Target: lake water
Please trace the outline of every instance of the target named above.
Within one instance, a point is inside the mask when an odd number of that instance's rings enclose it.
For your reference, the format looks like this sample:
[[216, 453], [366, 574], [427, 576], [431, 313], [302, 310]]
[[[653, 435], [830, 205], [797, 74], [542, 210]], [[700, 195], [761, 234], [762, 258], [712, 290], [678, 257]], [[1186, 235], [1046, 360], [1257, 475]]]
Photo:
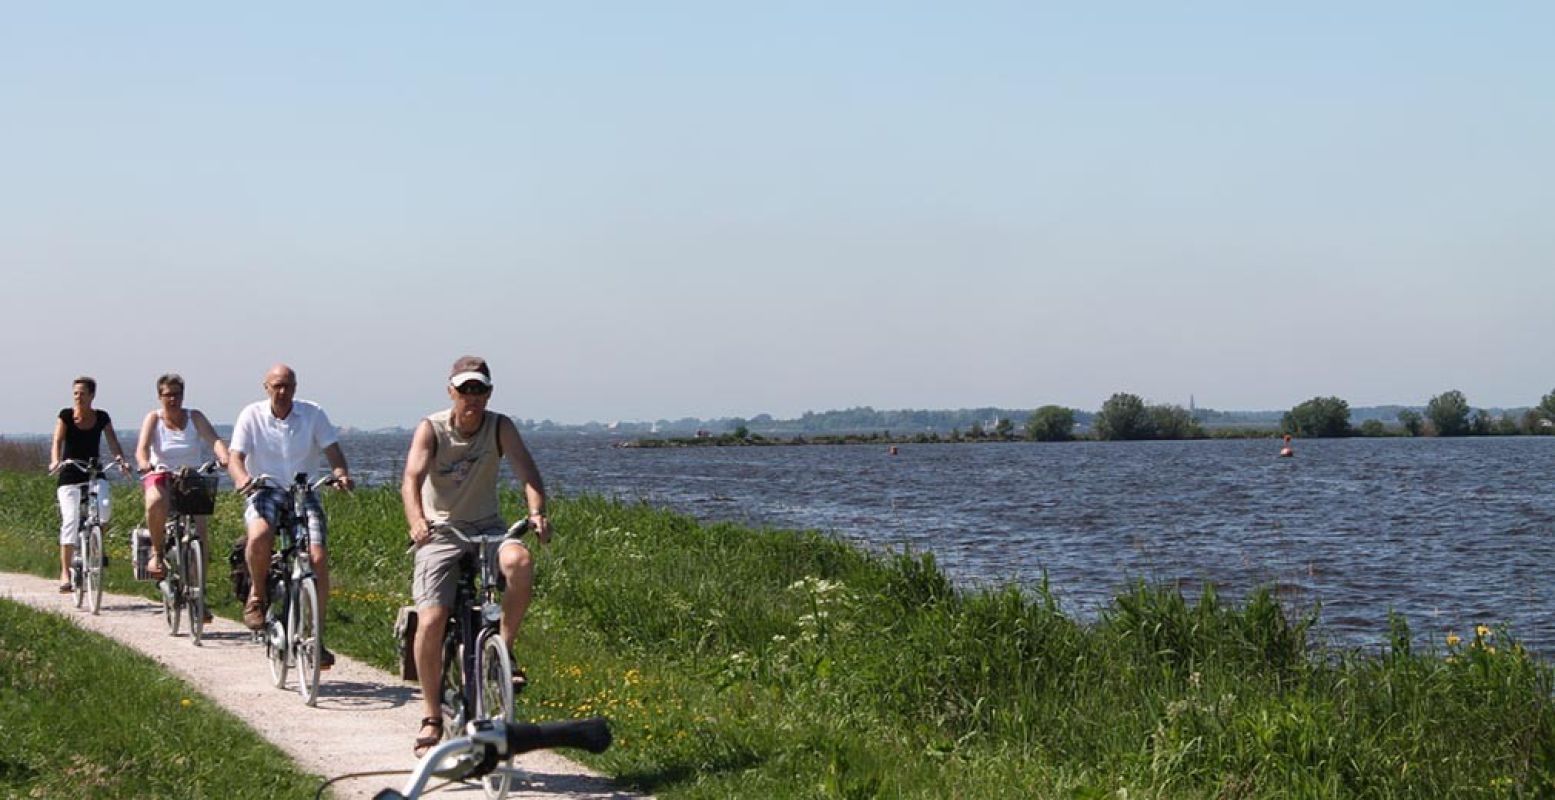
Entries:
[[[529, 444], [553, 492], [598, 494], [666, 506], [706, 519], [736, 520], [771, 527], [818, 528], [867, 545], [928, 551], [959, 582], [1037, 584], [1045, 574], [1065, 609], [1085, 618], [1098, 612], [1120, 587], [1137, 578], [1178, 584], [1192, 593], [1208, 581], [1233, 598], [1256, 585], [1275, 584], [1292, 608], [1307, 609], [1321, 601], [1319, 637], [1347, 647], [1384, 642], [1389, 609], [1406, 614], [1419, 639], [1440, 641], [1448, 630], [1462, 635], [1476, 623], [1507, 624], [1530, 648], [1555, 654], [1555, 437], [1455, 439], [1358, 439], [1297, 441], [1295, 458], [1277, 459], [1278, 442], [1270, 440], [1114, 443], [903, 445], [894, 457], [885, 446], [617, 449], [604, 437], [534, 435]], [[377, 435], [350, 437], [343, 444], [356, 467], [368, 480], [396, 480], [409, 437]]]

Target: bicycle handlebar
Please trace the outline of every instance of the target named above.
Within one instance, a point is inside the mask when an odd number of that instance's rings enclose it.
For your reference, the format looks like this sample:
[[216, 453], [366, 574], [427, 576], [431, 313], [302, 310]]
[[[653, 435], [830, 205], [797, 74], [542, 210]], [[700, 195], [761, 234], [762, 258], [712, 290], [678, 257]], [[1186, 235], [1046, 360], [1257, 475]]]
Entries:
[[467, 725], [467, 735], [441, 744], [422, 758], [401, 792], [386, 788], [375, 795], [373, 800], [416, 800], [443, 761], [451, 757], [484, 752], [487, 757], [481, 759], [473, 771], [460, 777], [465, 779], [481, 777], [496, 768], [497, 762], [511, 756], [542, 749], [573, 748], [600, 754], [610, 747], [613, 738], [607, 720], [601, 717], [584, 719], [531, 723], [506, 722], [499, 720], [476, 720]]
[[67, 467], [73, 467], [91, 474], [96, 473], [100, 475], [106, 475], [109, 471], [116, 470], [123, 472], [125, 469], [118, 460], [110, 462], [105, 466], [95, 459], [82, 460], [78, 459], [63, 459], [48, 471], [48, 475], [56, 475]]
[[[256, 489], [263, 485], [268, 485], [273, 488], [288, 491], [299, 483], [306, 483], [306, 473], [299, 473], [293, 483], [289, 485], [282, 484], [279, 480], [268, 474], [262, 474], [250, 477], [250, 489]], [[307, 486], [310, 491], [314, 491], [326, 485], [336, 485], [341, 479], [331, 473]], [[240, 486], [239, 491], [244, 491]]]
[[[428, 527], [429, 531], [434, 533], [440, 531], [448, 533], [466, 544], [488, 543], [499, 542], [511, 537], [521, 537], [531, 527], [528, 518], [524, 518], [513, 524], [502, 534], [467, 534], [455, 523], [449, 521], [429, 522]], [[410, 541], [406, 553], [413, 552], [417, 546], [416, 542]]]

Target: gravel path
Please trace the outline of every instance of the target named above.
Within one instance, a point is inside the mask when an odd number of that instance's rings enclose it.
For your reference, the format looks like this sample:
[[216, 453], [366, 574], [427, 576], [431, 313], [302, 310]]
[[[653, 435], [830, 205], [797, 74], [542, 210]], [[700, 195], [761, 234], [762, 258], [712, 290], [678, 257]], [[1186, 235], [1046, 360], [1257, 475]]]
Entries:
[[[200, 648], [193, 647], [187, 635], [169, 636], [160, 605], [139, 597], [105, 594], [99, 617], [75, 608], [72, 596], [57, 594], [55, 581], [0, 571], [0, 596], [59, 614], [82, 627], [107, 636], [152, 658], [238, 717], [293, 758], [303, 769], [326, 777], [377, 770], [407, 770], [415, 766], [411, 746], [421, 714], [418, 689], [388, 673], [340, 655], [334, 668], [323, 674], [317, 707], [306, 707], [297, 693], [273, 688], [262, 649], [252, 643], [249, 632], [237, 622], [218, 617], [206, 627]], [[519, 757], [516, 764], [529, 773], [530, 781], [508, 795], [517, 798], [625, 798], [634, 796], [614, 790], [609, 781], [552, 752], [536, 752]], [[405, 776], [348, 779], [333, 786], [336, 798], [369, 798], [381, 788], [402, 786]], [[479, 789], [451, 786], [433, 796], [485, 797]]]

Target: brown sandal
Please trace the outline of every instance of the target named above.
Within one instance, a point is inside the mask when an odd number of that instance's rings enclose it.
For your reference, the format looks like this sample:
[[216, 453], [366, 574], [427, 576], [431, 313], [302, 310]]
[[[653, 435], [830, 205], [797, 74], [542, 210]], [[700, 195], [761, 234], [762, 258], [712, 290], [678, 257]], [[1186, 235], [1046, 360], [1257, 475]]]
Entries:
[[436, 731], [436, 735], [430, 736], [418, 736], [415, 741], [413, 752], [416, 758], [421, 758], [441, 741], [443, 737], [444, 723], [442, 717], [426, 717], [421, 720], [421, 728], [431, 728]]

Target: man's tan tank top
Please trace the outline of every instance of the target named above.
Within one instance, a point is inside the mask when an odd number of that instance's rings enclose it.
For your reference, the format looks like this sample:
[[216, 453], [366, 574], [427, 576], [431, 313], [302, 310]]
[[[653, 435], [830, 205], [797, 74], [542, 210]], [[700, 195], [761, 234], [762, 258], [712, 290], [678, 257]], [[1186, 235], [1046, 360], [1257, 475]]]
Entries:
[[443, 410], [426, 417], [434, 432], [436, 450], [422, 489], [422, 513], [429, 521], [480, 522], [499, 516], [497, 489], [501, 458], [497, 432], [500, 415], [487, 411], [480, 427], [472, 437], [462, 437], [452, 423], [452, 410]]

